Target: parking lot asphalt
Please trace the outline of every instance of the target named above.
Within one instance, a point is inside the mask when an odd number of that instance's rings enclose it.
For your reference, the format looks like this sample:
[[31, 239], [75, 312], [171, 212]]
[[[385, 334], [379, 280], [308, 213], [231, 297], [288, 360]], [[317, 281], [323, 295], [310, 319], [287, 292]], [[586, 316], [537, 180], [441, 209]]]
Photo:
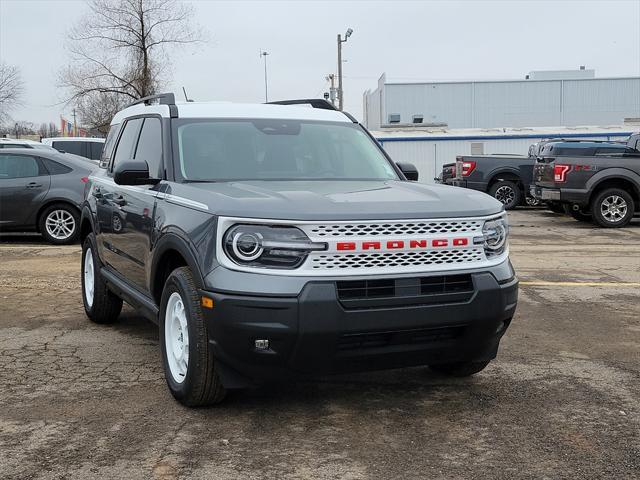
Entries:
[[418, 368], [325, 378], [312, 382], [269, 385], [256, 390], [232, 393], [219, 407], [193, 410], [180, 406], [168, 393], [161, 370], [157, 328], [126, 308], [119, 323], [109, 326], [92, 325], [84, 315], [80, 294], [80, 245], [57, 247], [43, 244], [38, 237], [11, 236], [0, 239], [0, 478], [203, 479], [316, 479], [600, 478], [631, 479], [640, 477], [640, 222], [622, 230], [604, 230], [538, 209], [510, 213], [512, 260], [522, 281], [519, 308], [494, 363], [472, 379], [448, 379]]

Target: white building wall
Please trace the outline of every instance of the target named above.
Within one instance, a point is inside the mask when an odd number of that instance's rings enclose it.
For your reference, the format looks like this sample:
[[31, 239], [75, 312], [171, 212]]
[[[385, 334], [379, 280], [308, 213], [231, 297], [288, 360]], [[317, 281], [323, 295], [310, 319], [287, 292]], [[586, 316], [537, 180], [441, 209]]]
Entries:
[[365, 125], [372, 130], [386, 124], [390, 114], [400, 114], [401, 123], [411, 123], [414, 115], [423, 114], [424, 123], [445, 123], [450, 128], [492, 128], [597, 125], [622, 124], [625, 118], [640, 117], [640, 77], [624, 78], [565, 80], [527, 80], [484, 82], [401, 83], [385, 83], [384, 75], [378, 82], [378, 88], [365, 96], [365, 101], [369, 103], [372, 113], [365, 116]]

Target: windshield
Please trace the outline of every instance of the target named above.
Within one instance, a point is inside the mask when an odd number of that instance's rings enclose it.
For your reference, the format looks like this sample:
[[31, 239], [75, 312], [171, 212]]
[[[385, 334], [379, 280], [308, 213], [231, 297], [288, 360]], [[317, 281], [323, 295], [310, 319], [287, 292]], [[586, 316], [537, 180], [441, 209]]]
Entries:
[[398, 179], [396, 172], [377, 146], [359, 126], [348, 123], [311, 122], [291, 120], [257, 119], [223, 120], [190, 120], [176, 120], [178, 126], [176, 136], [180, 173], [184, 179], [192, 181], [259, 180], [375, 180]]

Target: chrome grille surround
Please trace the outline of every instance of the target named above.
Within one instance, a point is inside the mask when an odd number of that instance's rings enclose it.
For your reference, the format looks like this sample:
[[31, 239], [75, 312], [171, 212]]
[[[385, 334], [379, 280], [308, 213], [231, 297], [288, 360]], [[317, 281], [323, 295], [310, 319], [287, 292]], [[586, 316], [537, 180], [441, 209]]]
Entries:
[[[502, 263], [508, 256], [508, 248], [499, 256], [488, 258], [482, 245], [474, 245], [473, 239], [482, 236], [482, 228], [485, 221], [505, 214], [495, 214], [484, 217], [436, 219], [330, 221], [322, 222], [289, 221], [262, 219], [219, 217], [217, 239], [218, 259], [221, 265], [233, 270], [286, 276], [331, 277], [440, 272], [483, 268]], [[325, 251], [311, 252], [299, 268], [288, 270], [262, 268], [238, 265], [227, 257], [222, 246], [222, 239], [227, 229], [238, 223], [247, 224], [289, 225], [299, 228], [314, 242], [326, 242], [328, 247]], [[357, 244], [354, 250], [341, 249], [340, 244]], [[437, 240], [447, 242], [446, 246], [433, 247], [432, 243]], [[466, 245], [453, 244], [466, 238]], [[410, 248], [416, 242], [421, 244], [419, 248]], [[363, 248], [373, 246], [378, 243], [380, 248]]]

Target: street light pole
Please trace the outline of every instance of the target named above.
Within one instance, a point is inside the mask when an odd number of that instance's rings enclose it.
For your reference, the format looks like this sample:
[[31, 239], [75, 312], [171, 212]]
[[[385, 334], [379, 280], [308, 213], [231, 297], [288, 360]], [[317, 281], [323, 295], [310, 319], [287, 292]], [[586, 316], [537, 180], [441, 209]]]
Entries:
[[268, 89], [267, 68], [267, 55], [269, 55], [269, 53], [265, 51], [261, 51], [260, 53], [260, 57], [264, 57], [264, 74], [265, 94], [265, 102], [268, 102]]
[[343, 39], [339, 33], [337, 36], [338, 58], [338, 107], [341, 112], [343, 109], [343, 88], [342, 65], [342, 43], [346, 42], [353, 32], [352, 28], [348, 28]]

